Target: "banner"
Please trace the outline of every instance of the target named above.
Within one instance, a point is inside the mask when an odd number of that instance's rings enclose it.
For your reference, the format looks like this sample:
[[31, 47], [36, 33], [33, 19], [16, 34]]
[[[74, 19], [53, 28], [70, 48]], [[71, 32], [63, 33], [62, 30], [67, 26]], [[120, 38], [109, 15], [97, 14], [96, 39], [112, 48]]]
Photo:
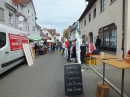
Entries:
[[8, 34], [10, 43], [10, 50], [13, 51], [23, 49], [22, 46], [23, 43], [28, 43], [28, 38], [26, 36], [22, 36], [14, 34]]

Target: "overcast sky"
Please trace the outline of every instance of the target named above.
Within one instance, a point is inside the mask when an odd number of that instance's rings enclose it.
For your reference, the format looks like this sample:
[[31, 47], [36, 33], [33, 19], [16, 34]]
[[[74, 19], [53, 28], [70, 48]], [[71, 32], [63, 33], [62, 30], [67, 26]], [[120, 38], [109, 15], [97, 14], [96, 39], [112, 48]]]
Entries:
[[51, 29], [55, 28], [57, 32], [57, 33], [61, 33], [62, 34], [64, 29], [71, 25], [79, 19], [85, 8], [86, 3], [85, 0], [33, 0], [34, 5], [35, 7], [36, 13], [37, 19], [38, 17], [37, 24], [43, 28], [45, 27], [46, 28]]

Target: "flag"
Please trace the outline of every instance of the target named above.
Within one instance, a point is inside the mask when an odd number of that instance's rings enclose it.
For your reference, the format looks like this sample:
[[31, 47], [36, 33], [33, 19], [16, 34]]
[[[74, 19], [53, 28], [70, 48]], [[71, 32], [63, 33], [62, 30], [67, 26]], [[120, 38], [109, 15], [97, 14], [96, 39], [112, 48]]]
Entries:
[[13, 0], [13, 3], [17, 5], [18, 5], [19, 1], [18, 3], [18, 0]]

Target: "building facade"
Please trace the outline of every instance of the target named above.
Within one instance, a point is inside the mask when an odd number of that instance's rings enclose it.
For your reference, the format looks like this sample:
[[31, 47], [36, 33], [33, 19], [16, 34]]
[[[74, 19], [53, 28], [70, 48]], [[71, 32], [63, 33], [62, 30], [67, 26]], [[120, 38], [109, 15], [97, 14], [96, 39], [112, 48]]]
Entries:
[[[70, 40], [74, 40], [75, 38], [76, 30], [79, 30], [79, 27], [78, 22], [74, 22], [72, 26], [72, 29], [70, 31]], [[78, 34], [79, 34], [79, 33], [78, 32]]]
[[96, 39], [96, 36], [99, 36], [102, 42], [101, 43], [101, 50], [105, 50], [104, 51], [116, 53], [117, 51], [122, 49], [125, 53], [130, 49], [130, 44], [128, 43], [130, 34], [129, 33], [130, 29], [129, 24], [130, 26], [130, 7], [127, 5], [130, 5], [130, 1], [128, 0], [86, 0], [88, 1], [88, 5], [82, 14], [79, 19], [80, 30], [81, 32], [81, 37], [82, 35], [84, 40], [85, 38], [87, 43], [91, 42], [95, 43]]
[[[46, 28], [41, 29], [41, 32], [44, 33], [45, 37], [46, 38], [47, 37], [51, 38], [50, 41], [51, 39], [53, 43], [54, 42], [54, 38], [52, 34], [50, 34]], [[42, 33], [41, 35], [43, 38], [44, 36], [42, 36]]]
[[[34, 7], [33, 2], [32, 0], [23, 0], [25, 1], [19, 0], [0, 0], [0, 24], [1, 24], [17, 29], [23, 31], [27, 33], [27, 35], [33, 34], [37, 34], [40, 35], [40, 25], [39, 27], [36, 23], [37, 16], [36, 18], [36, 12]], [[24, 18], [22, 20], [18, 18], [21, 16]]]

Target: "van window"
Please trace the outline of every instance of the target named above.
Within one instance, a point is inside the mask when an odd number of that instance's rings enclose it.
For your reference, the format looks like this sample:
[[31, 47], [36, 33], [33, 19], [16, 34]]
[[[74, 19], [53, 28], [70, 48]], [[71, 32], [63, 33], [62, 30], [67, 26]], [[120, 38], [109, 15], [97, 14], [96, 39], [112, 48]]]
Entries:
[[4, 32], [0, 32], [0, 49], [6, 45], [6, 34]]

